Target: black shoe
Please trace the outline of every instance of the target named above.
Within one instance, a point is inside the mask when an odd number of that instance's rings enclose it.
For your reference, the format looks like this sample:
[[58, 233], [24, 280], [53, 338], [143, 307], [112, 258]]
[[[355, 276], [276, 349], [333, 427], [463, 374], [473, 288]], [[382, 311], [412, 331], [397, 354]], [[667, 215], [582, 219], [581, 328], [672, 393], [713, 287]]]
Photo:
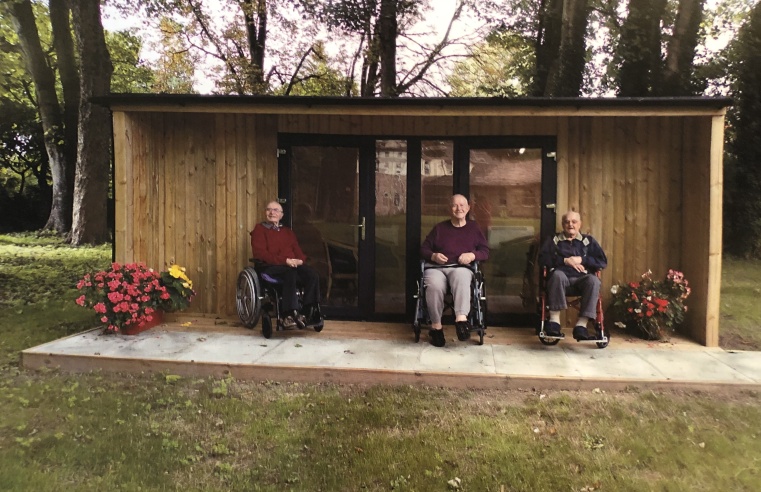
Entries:
[[444, 347], [446, 342], [444, 334], [443, 329], [429, 329], [430, 343], [437, 347]]
[[467, 321], [459, 321], [455, 323], [455, 326], [458, 340], [463, 341], [470, 339], [470, 331], [471, 327]]
[[297, 310], [294, 310], [292, 316], [296, 324], [299, 329], [304, 329], [306, 326], [305, 319], [306, 319], [304, 315], [299, 313]]
[[551, 337], [562, 337], [561, 328], [559, 323], [550, 321], [545, 324], [545, 335]]
[[590, 338], [586, 327], [580, 326], [576, 326], [573, 330], [573, 338], [577, 341], [595, 340], [595, 337]]

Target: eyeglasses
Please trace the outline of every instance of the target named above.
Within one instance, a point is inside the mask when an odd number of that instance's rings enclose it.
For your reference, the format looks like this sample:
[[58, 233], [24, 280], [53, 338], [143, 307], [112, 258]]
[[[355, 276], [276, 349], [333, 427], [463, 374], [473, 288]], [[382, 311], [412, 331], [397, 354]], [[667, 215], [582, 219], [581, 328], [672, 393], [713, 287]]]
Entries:
[[273, 208], [266, 208], [266, 212], [282, 213], [282, 211], [281, 209]]

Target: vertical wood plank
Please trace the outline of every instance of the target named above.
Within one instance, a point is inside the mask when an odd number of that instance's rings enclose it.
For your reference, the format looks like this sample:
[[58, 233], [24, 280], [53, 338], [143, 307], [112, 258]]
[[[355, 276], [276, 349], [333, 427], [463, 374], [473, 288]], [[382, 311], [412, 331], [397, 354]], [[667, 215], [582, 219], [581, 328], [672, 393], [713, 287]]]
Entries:
[[[239, 181], [239, 160], [243, 158], [241, 151], [245, 152], [245, 143], [239, 136], [240, 132], [238, 127], [239, 119], [238, 115], [229, 115], [226, 122], [227, 158], [227, 200], [228, 214], [227, 233], [230, 238], [226, 260], [226, 272], [237, 271], [243, 266], [239, 262], [240, 249], [239, 244], [240, 233], [239, 226]], [[229, 286], [225, 286], [227, 293], [224, 301], [230, 306]]]
[[612, 209], [613, 225], [612, 244], [607, 245], [609, 255], [609, 259], [612, 264], [611, 277], [611, 283], [619, 283], [628, 281], [627, 272], [625, 266], [628, 262], [626, 247], [627, 213], [627, 175], [629, 168], [625, 150], [625, 140], [626, 136], [625, 125], [621, 118], [612, 118], [611, 124], [611, 137], [612, 141], [611, 156], [612, 163], [611, 170], [613, 177], [613, 205]]
[[557, 148], [556, 152], [557, 174], [556, 209], [556, 220], [555, 229], [558, 230], [559, 226], [560, 215], [569, 208], [568, 200], [569, 178], [569, 163], [573, 150], [569, 140], [571, 131], [570, 127], [576, 120], [566, 117], [558, 118]]
[[[599, 140], [601, 144], [599, 168], [601, 201], [599, 222], [601, 227], [593, 233], [605, 251], [609, 261], [608, 268], [602, 272], [603, 285], [607, 287], [612, 285], [613, 273], [611, 269], [618, 261], [610, 254], [613, 252], [615, 220], [614, 186], [616, 170], [614, 159], [615, 140], [614, 123], [611, 118], [601, 118], [600, 123], [600, 133]], [[610, 296], [609, 289], [605, 288], [601, 292], [606, 303]]]
[[130, 262], [144, 262], [146, 259], [146, 237], [147, 233], [146, 220], [147, 182], [146, 149], [146, 145], [147, 133], [145, 127], [146, 114], [141, 114], [136, 120], [134, 135], [134, 147], [136, 151], [134, 158], [135, 165], [133, 179], [135, 184], [134, 207], [134, 212], [133, 220], [137, 239], [133, 258], [129, 259]]
[[634, 263], [639, 273], [647, 271], [649, 267], [647, 263], [647, 239], [650, 233], [647, 228], [648, 220], [648, 197], [647, 192], [649, 163], [646, 151], [647, 141], [647, 127], [645, 118], [637, 117], [634, 121], [634, 137], [633, 142], [634, 146], [631, 150], [634, 158], [634, 197], [635, 215], [632, 230], [627, 231], [627, 236], [634, 241]]
[[646, 121], [647, 131], [645, 150], [647, 157], [647, 191], [648, 217], [647, 228], [648, 232], [646, 245], [647, 253], [647, 266], [655, 273], [656, 277], [665, 274], [662, 265], [666, 263], [663, 250], [658, 249], [660, 225], [662, 214], [659, 205], [660, 181], [660, 171], [662, 164], [660, 142], [660, 124], [661, 118], [651, 118]]
[[709, 233], [708, 272], [706, 302], [706, 317], [704, 341], [704, 345], [711, 347], [719, 346], [720, 299], [722, 264], [722, 246], [723, 210], [722, 206], [723, 192], [723, 150], [725, 121], [723, 115], [714, 117], [711, 121], [710, 156], [709, 187]]
[[128, 119], [124, 112], [113, 112], [114, 154], [115, 165], [114, 176], [114, 197], [115, 215], [114, 234], [116, 261], [121, 263], [125, 262], [128, 247], [127, 242], [132, 238], [132, 231], [128, 229], [128, 211], [127, 206], [128, 198], [127, 173], [132, 164], [130, 143], [132, 138]]
[[227, 217], [229, 213], [226, 198], [227, 187], [226, 156], [227, 150], [225, 142], [226, 120], [225, 116], [220, 114], [214, 114], [214, 141], [215, 167], [215, 261], [215, 307], [217, 313], [227, 313], [229, 309], [227, 305], [226, 286], [228, 276], [226, 260], [228, 251]]

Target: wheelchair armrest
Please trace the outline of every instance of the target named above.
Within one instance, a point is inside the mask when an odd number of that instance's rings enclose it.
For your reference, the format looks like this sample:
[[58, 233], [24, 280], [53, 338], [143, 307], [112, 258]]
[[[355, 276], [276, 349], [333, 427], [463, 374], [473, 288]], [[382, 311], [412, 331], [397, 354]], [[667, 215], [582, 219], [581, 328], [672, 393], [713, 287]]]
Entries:
[[480, 260], [475, 260], [469, 264], [463, 265], [456, 263], [450, 263], [439, 265], [426, 260], [421, 260], [420, 264], [421, 266], [421, 275], [425, 270], [427, 268], [433, 268], [456, 267], [467, 267], [475, 273], [480, 271], [479, 264], [480, 266]]

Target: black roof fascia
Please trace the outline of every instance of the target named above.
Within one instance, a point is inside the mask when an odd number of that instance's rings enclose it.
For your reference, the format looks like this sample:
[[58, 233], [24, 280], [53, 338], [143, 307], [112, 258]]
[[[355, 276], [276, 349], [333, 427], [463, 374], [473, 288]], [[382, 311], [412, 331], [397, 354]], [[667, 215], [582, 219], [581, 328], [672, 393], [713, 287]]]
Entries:
[[724, 108], [732, 105], [732, 99], [727, 97], [655, 97], [633, 98], [603, 97], [598, 98], [540, 97], [507, 98], [497, 97], [450, 98], [446, 97], [416, 98], [407, 97], [395, 98], [296, 96], [215, 95], [115, 93], [110, 95], [90, 98], [92, 103], [108, 107], [115, 105], [137, 106], [154, 105], [202, 106], [208, 104], [300, 106], [392, 107], [448, 106], [453, 107], [463, 106], [480, 107], [625, 107], [647, 106], [652, 107], [687, 107]]

